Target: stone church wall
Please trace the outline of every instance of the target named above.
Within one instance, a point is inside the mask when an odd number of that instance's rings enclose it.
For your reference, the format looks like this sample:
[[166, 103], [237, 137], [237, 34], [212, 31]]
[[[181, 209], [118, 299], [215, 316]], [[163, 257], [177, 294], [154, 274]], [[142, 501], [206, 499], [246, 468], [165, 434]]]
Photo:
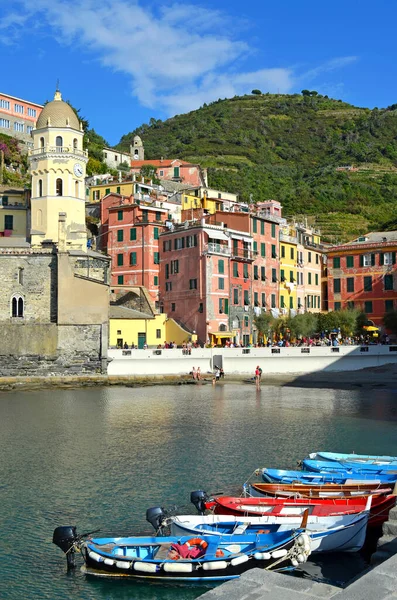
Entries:
[[57, 261], [55, 255], [51, 253], [39, 254], [14, 252], [9, 255], [3, 252], [0, 254], [1, 262], [0, 323], [4, 321], [10, 322], [11, 314], [11, 302], [13, 295], [17, 294], [23, 297], [24, 303], [24, 322], [32, 321], [46, 323], [53, 322], [56, 318]]
[[5, 323], [0, 323], [1, 344], [0, 349], [0, 377], [23, 376], [71, 375], [101, 372], [106, 366], [106, 362], [102, 358], [103, 350], [106, 356], [107, 342], [107, 325], [61, 326], [54, 324], [27, 323], [23, 324]]

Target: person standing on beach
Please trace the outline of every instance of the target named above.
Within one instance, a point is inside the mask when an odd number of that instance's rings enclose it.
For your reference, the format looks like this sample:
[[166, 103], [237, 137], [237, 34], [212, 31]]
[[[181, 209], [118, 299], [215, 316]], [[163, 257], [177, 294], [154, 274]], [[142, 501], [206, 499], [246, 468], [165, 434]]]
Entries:
[[196, 369], [193, 365], [192, 370], [192, 374], [193, 380], [197, 380], [196, 379], [197, 376]]
[[197, 380], [201, 380], [201, 368], [199, 367], [197, 367], [197, 371], [196, 376], [197, 374]]
[[255, 370], [255, 377], [256, 389], [259, 389], [260, 387], [260, 368], [258, 365]]

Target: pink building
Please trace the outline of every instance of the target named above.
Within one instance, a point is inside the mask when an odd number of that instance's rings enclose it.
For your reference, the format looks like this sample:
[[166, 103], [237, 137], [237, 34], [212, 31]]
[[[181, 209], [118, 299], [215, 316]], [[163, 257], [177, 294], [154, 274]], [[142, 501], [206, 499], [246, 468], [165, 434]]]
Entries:
[[137, 160], [131, 159], [131, 173], [139, 173], [142, 167], [150, 165], [156, 167], [156, 174], [159, 179], [171, 180], [196, 187], [207, 185], [207, 177], [206, 170], [201, 168], [199, 164], [192, 164], [179, 159], [141, 160]]
[[42, 105], [18, 98], [4, 93], [0, 93], [0, 132], [10, 136], [15, 137], [23, 141], [29, 145], [33, 146], [31, 133], [40, 114], [43, 108]]
[[185, 224], [161, 234], [160, 297], [160, 308], [193, 332], [197, 333], [201, 343], [223, 344], [227, 339], [244, 345], [256, 342], [255, 316], [278, 306], [278, 258], [279, 218], [269, 213], [260, 212], [255, 215], [243, 212], [218, 212], [203, 219]]

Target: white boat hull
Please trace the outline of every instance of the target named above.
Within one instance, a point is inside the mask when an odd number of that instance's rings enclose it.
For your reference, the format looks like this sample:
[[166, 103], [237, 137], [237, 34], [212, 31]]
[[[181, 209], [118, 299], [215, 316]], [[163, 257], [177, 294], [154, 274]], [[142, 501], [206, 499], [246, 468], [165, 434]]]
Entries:
[[[349, 515], [341, 515], [330, 517], [323, 517], [309, 516], [306, 530], [311, 539], [311, 552], [355, 552], [361, 549], [365, 540], [369, 512], [365, 511], [359, 514]], [[301, 520], [297, 521], [295, 517], [278, 517], [265, 515], [260, 517], [246, 517], [223, 515], [194, 515], [190, 516], [180, 515], [172, 518], [171, 525], [171, 535], [180, 536], [184, 535], [213, 534], [222, 535], [221, 528], [227, 526], [234, 527], [234, 535], [240, 530], [247, 532], [249, 527], [254, 528], [265, 528], [269, 525], [279, 525], [279, 532], [301, 527]]]

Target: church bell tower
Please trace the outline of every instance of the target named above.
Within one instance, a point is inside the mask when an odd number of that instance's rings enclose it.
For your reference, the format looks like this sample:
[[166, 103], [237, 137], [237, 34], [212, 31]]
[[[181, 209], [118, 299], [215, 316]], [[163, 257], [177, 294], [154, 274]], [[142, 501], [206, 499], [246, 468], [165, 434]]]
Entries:
[[34, 147], [29, 152], [29, 161], [32, 180], [31, 207], [31, 247], [39, 247], [44, 243], [53, 243], [58, 247], [59, 213], [66, 213], [63, 232], [66, 236], [66, 249], [87, 250], [87, 237], [85, 219], [85, 177], [88, 158], [87, 151], [83, 150], [83, 130], [76, 114], [69, 104], [63, 101], [61, 94], [57, 89], [53, 101], [46, 104], [40, 115], [32, 134]]

